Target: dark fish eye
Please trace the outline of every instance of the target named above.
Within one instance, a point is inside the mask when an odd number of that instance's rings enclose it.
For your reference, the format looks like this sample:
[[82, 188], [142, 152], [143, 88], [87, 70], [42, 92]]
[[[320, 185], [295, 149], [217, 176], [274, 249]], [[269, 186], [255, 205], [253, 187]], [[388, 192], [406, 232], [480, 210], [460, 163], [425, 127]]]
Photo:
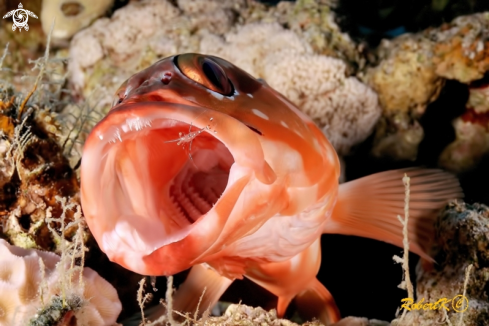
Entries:
[[183, 54], [175, 57], [174, 61], [179, 70], [187, 77], [209, 89], [226, 96], [232, 95], [233, 91], [233, 87], [230, 81], [222, 67], [210, 58], [196, 54]]

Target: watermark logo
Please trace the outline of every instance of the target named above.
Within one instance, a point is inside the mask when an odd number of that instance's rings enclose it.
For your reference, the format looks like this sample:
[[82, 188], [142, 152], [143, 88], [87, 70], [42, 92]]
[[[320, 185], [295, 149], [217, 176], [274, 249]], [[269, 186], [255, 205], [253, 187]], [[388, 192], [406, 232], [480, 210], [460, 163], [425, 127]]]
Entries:
[[9, 12], [5, 15], [4, 14], [3, 19], [7, 18], [12, 16], [13, 20], [12, 30], [14, 31], [18, 28], [20, 33], [23, 27], [27, 32], [29, 29], [29, 27], [27, 23], [28, 21], [28, 16], [30, 16], [37, 19], [38, 17], [32, 12], [28, 10], [23, 9], [23, 5], [19, 2], [18, 8]]
[[423, 298], [415, 304], [414, 300], [410, 298], [405, 298], [400, 301], [404, 302], [400, 307], [409, 311], [414, 310], [439, 310], [444, 309], [448, 312], [450, 308], [455, 312], [460, 313], [465, 311], [468, 309], [469, 303], [468, 299], [463, 295], [457, 295], [451, 299], [446, 298], [442, 298], [437, 301], [433, 303], [423, 302], [426, 300]]

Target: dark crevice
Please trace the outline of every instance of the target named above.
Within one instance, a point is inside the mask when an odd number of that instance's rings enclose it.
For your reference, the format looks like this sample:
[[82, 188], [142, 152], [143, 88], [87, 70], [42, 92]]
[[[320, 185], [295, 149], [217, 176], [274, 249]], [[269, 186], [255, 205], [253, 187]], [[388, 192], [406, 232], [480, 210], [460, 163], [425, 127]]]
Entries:
[[25, 230], [29, 230], [30, 226], [31, 226], [31, 222], [30, 215], [26, 214], [25, 214], [21, 216], [20, 216], [18, 220], [21, 227]]

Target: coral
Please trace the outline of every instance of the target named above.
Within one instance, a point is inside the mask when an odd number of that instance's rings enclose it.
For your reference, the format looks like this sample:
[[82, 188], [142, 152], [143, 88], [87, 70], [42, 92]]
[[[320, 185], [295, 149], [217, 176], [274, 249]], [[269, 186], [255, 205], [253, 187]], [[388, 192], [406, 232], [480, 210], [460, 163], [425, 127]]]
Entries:
[[432, 45], [431, 41], [418, 35], [413, 35], [405, 34], [391, 41], [384, 40], [376, 50], [378, 65], [368, 68], [365, 77], [365, 81], [378, 93], [380, 102], [387, 115], [390, 112], [408, 112], [419, 117], [424, 112], [428, 104], [437, 98], [445, 81], [435, 73], [435, 66], [432, 61]]
[[[312, 321], [299, 324], [286, 319], [278, 318], [275, 310], [266, 311], [260, 307], [252, 307], [240, 304], [230, 304], [227, 308], [222, 316], [214, 317], [204, 317], [196, 321], [191, 320], [191, 325], [222, 326], [260, 326], [264, 325], [277, 326], [323, 326], [323, 324], [318, 321]], [[387, 326], [389, 323], [376, 320], [368, 320], [367, 318], [347, 317], [330, 326]], [[161, 325], [156, 323], [149, 323], [148, 326], [155, 325]], [[175, 323], [171, 325], [180, 325]]]
[[389, 157], [400, 160], [415, 160], [418, 153], [418, 146], [424, 138], [424, 131], [419, 122], [411, 117], [406, 113], [399, 112], [390, 116], [382, 115], [376, 126], [374, 142], [372, 150], [372, 154], [378, 157]]
[[[463, 83], [468, 83], [482, 78], [489, 69], [489, 42], [487, 38], [489, 34], [489, 13], [480, 13], [456, 18], [453, 22], [415, 34], [405, 34], [391, 41], [383, 41], [374, 54], [374, 58], [367, 69], [361, 75], [363, 80], [377, 92], [383, 109], [383, 114], [377, 127], [372, 153], [377, 156], [387, 156], [402, 160], [408, 159], [413, 160], [417, 158], [417, 148], [425, 135], [418, 121], [424, 113], [428, 105], [437, 99], [446, 79], [455, 79]], [[456, 123], [458, 139], [446, 152], [441, 160], [446, 161], [453, 158], [458, 161], [470, 154], [473, 150], [467, 142], [461, 140], [468, 131], [479, 135], [478, 127]], [[483, 110], [485, 93], [471, 88], [471, 103], [479, 110]], [[451, 170], [463, 170], [472, 163], [454, 163], [462, 166]], [[485, 149], [475, 150], [474, 157], [479, 156]], [[451, 163], [442, 163], [448, 167]]]
[[107, 110], [112, 102], [112, 95], [120, 84], [133, 73], [141, 68], [140, 62], [154, 62], [158, 56], [171, 54], [176, 52], [180, 43], [189, 44], [188, 39], [190, 32], [189, 21], [184, 19], [176, 20], [180, 11], [167, 1], [151, 0], [134, 2], [116, 11], [112, 17], [99, 19], [93, 25], [74, 36], [71, 42], [69, 69], [71, 86], [87, 99], [93, 99], [102, 110]]
[[[60, 265], [60, 257], [52, 253], [32, 249], [28, 250], [9, 245], [5, 240], [0, 239], [0, 325], [21, 325], [27, 323], [31, 326], [44, 325], [56, 325], [69, 311], [73, 312], [68, 317], [76, 322], [69, 325], [113, 325], [121, 310], [121, 306], [115, 290], [111, 285], [90, 268], [84, 268], [82, 272], [72, 269], [73, 273], [68, 273], [68, 268]], [[67, 273], [69, 281], [77, 284], [71, 288], [62, 283]]]
[[[0, 116], [2, 137], [0, 141], [0, 185], [3, 190], [0, 197], [0, 205], [3, 234], [14, 244], [26, 248], [38, 248], [60, 252], [59, 246], [51, 235], [46, 219], [49, 206], [55, 216], [59, 215], [62, 210], [61, 204], [56, 200], [56, 196], [69, 197], [70, 202], [75, 204], [79, 202], [78, 197], [79, 185], [76, 175], [63, 154], [64, 149], [61, 143], [61, 128], [52, 109], [61, 91], [60, 86], [56, 81], [57, 75], [51, 71], [48, 62], [48, 50], [45, 56], [35, 62], [34, 68], [40, 69], [34, 85], [28, 94], [17, 93], [7, 81], [0, 82]], [[68, 211], [68, 219], [73, 218], [73, 213]]]
[[[263, 324], [275, 326], [298, 326], [297, 324], [290, 321], [278, 318], [275, 310], [267, 311], [259, 307], [255, 308], [244, 305], [231, 304], [226, 310], [223, 316], [210, 318], [207, 319], [205, 324], [214, 326], [221, 325], [231, 325], [235, 326], [248, 325], [263, 325]], [[319, 326], [323, 324], [317, 322], [312, 322], [304, 324], [310, 326]]]
[[[313, 54], [311, 47], [296, 34], [290, 30], [286, 30], [277, 23], [251, 23], [246, 25], [240, 26], [234, 31], [227, 33], [222, 37], [212, 34], [204, 34], [200, 44], [199, 52], [219, 56], [231, 62], [257, 78], [265, 78], [264, 72], [266, 64], [267, 58], [274, 58], [278, 52], [284, 52], [296, 54]], [[336, 60], [342, 69], [344, 65], [340, 60]]]
[[55, 19], [55, 25], [53, 29], [52, 36], [54, 40], [63, 40], [68, 39], [74, 35], [75, 33], [89, 25], [94, 20], [105, 14], [113, 4], [114, 0], [72, 0], [68, 1], [62, 0], [44, 0], [42, 3], [42, 8], [40, 14], [41, 21], [43, 30], [47, 36], [49, 32], [52, 24]]
[[485, 84], [480, 86], [473, 86], [469, 87], [469, 98], [466, 105], [466, 111], [452, 122], [456, 133], [456, 139], [444, 149], [439, 158], [439, 165], [450, 171], [458, 173], [464, 172], [474, 168], [484, 155], [489, 154], [489, 84]]
[[376, 51], [378, 65], [368, 68], [363, 79], [378, 93], [379, 99], [383, 112], [381, 121], [377, 127], [373, 150], [374, 155], [379, 156], [387, 155], [400, 159], [415, 159], [417, 155], [417, 148], [423, 137], [423, 131], [417, 120], [424, 112], [429, 104], [437, 98], [444, 83], [444, 79], [435, 74], [435, 66], [432, 61], [432, 41], [420, 36], [407, 34], [392, 41], [384, 40]]
[[268, 56], [264, 61], [265, 68], [262, 76], [268, 84], [283, 94], [299, 107], [317, 123], [339, 154], [347, 154], [352, 146], [364, 140], [371, 132], [381, 113], [381, 109], [378, 104], [377, 95], [367, 86], [354, 77], [346, 77], [346, 66], [341, 60], [330, 57], [312, 54], [301, 54], [285, 51], [281, 51]]
[[221, 1], [213, 0], [209, 1], [195, 0], [177, 0], [178, 6], [183, 12], [190, 24], [193, 28], [206, 29], [213, 33], [222, 34], [228, 31], [234, 23], [238, 11], [242, 9], [245, 5], [245, 0], [229, 0]]
[[275, 22], [287, 27], [298, 35], [300, 39], [306, 41], [311, 47], [315, 53], [330, 56], [341, 59], [347, 64], [347, 68], [350, 74], [365, 65], [365, 59], [360, 46], [351, 40], [348, 34], [342, 32], [335, 21], [336, 17], [333, 10], [336, 6], [336, 1], [299, 0], [295, 2], [282, 1], [275, 6], [269, 7], [256, 2], [251, 2], [250, 6], [241, 11], [240, 24], [245, 25], [256, 22], [268, 23]]
[[[82, 103], [73, 103], [72, 99], [62, 87], [65, 81], [62, 71], [63, 62], [57, 57], [52, 58], [47, 50], [44, 56], [34, 61], [32, 72], [30, 67], [20, 71], [13, 71], [2, 65], [12, 56], [17, 54], [8, 47], [0, 57], [0, 237], [19, 247], [41, 249], [61, 254], [68, 248], [82, 245], [91, 247], [86, 257], [88, 265], [117, 287], [121, 300], [124, 304], [124, 314], [131, 314], [138, 308], [132, 290], [136, 288], [139, 276], [109, 261], [92, 240], [89, 230], [85, 227], [78, 229], [73, 222], [81, 217], [79, 210], [79, 184], [76, 166], [80, 161], [82, 143], [80, 139], [97, 117], [92, 107]], [[45, 315], [57, 314], [59, 310], [54, 299], [53, 306], [46, 306]], [[17, 80], [21, 86], [12, 85], [11, 80]], [[54, 113], [65, 106], [63, 114]], [[82, 258], [76, 258], [77, 263]]]
[[436, 66], [436, 73], [445, 78], [458, 80], [463, 83], [468, 83], [482, 78], [489, 69], [489, 12], [463, 16], [456, 18], [449, 24], [444, 24], [439, 29], [425, 31], [426, 35], [436, 43], [433, 50], [434, 54], [433, 62]]
[[477, 114], [489, 112], [489, 83], [486, 83], [482, 85], [474, 85], [469, 88], [469, 98], [467, 102], [467, 107], [473, 109]]
[[[449, 311], [439, 306], [438, 309], [413, 309], [407, 312], [403, 321], [396, 321], [396, 325], [433, 325], [435, 321], [444, 321], [448, 318], [452, 325], [458, 325], [462, 323], [466, 325], [486, 325], [489, 321], [489, 305], [486, 291], [489, 272], [489, 253], [487, 249], [489, 245], [489, 208], [481, 204], [469, 204], [461, 202], [451, 202], [440, 215], [436, 225], [436, 244], [432, 253], [437, 263], [430, 269], [424, 269], [420, 264], [417, 269], [417, 302], [424, 304], [434, 303], [444, 298], [451, 300], [445, 304]], [[468, 266], [473, 263], [473, 270]]]

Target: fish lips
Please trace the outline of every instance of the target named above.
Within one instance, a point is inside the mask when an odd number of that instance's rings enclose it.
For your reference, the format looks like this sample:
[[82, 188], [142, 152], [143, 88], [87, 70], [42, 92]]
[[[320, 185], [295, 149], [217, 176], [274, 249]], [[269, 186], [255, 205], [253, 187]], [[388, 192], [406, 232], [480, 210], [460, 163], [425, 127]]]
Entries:
[[[253, 179], [267, 186], [273, 184], [277, 177], [272, 169], [265, 160], [259, 136], [238, 120], [223, 113], [199, 106], [157, 102], [123, 104], [116, 107], [93, 129], [85, 144], [81, 168], [81, 202], [88, 226], [101, 248], [111, 260], [135, 272], [146, 275], [171, 275], [191, 267], [204, 254], [214, 254], [220, 250], [216, 244], [243, 190]], [[196, 175], [211, 170], [216, 174], [208, 178], [211, 184], [225, 173], [229, 173], [222, 193], [206, 212], [195, 218], [200, 203], [194, 196], [205, 197], [206, 191]], [[192, 189], [184, 182], [194, 182]], [[251, 222], [247, 227], [251, 229], [255, 227]], [[194, 150], [188, 152], [190, 145]]]

